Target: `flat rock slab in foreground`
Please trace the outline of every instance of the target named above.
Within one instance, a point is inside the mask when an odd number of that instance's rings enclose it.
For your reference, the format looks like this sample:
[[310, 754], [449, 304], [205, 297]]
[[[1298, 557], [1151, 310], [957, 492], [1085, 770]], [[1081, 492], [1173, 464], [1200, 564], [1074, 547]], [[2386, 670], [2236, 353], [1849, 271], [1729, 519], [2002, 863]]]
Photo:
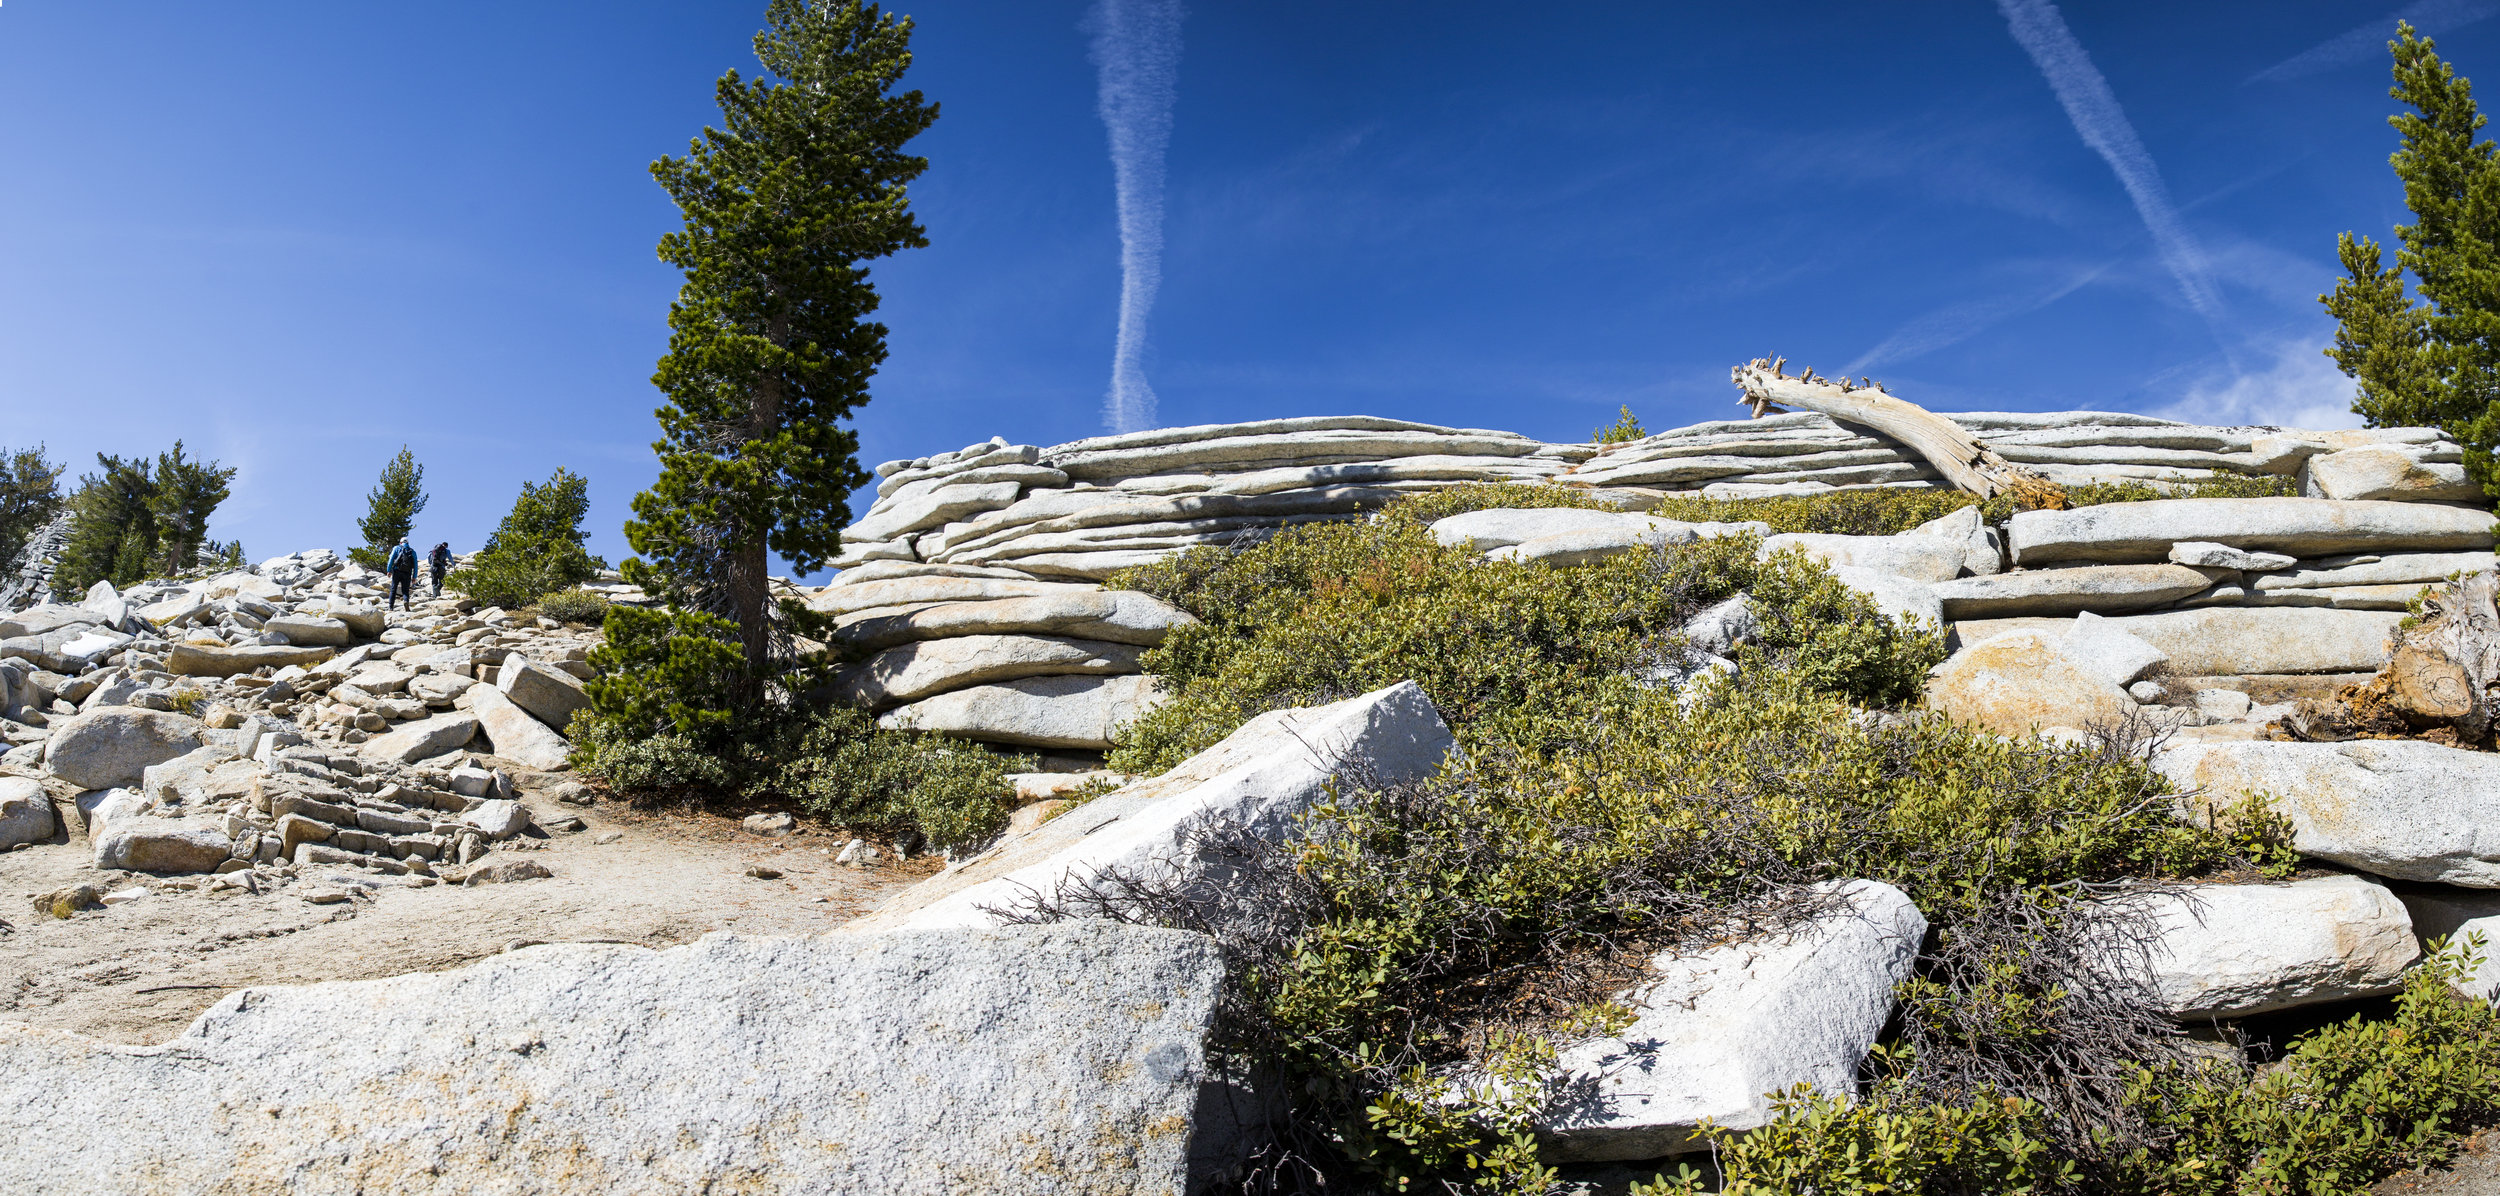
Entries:
[[1029, 907], [1034, 894], [1056, 894], [1110, 872], [1142, 877], [1222, 868], [1223, 863], [1196, 858], [1192, 832], [1202, 819], [1215, 818], [1270, 840], [1291, 834], [1297, 817], [1340, 786], [1387, 785], [1428, 778], [1438, 770], [1455, 741], [1421, 687], [1406, 681], [1326, 706], [1273, 711], [1253, 719], [1222, 741], [1165, 773], [1095, 799], [901, 893], [885, 907], [849, 925], [854, 930], [996, 925], [992, 911]]
[[0, 1022], [0, 1192], [84, 1193], [256, 1192], [529, 1193], [1164, 1193], [1181, 1193], [1221, 965], [1213, 943], [1186, 932], [1086, 923], [998, 930], [759, 940], [719, 934], [667, 951], [581, 944], [538, 947], [446, 973], [236, 992], [164, 1046], [132, 1047]]
[[2365, 740], [2337, 743], [2254, 742], [2183, 744], [2162, 751], [2153, 764], [2178, 786], [2203, 788], [2208, 801], [2225, 806], [2250, 790], [2272, 794], [2275, 808], [2294, 824], [2294, 845], [2301, 853], [2388, 877], [2482, 889], [2500, 889], [2500, 756], [2417, 741]]
[[1594, 1161], [1644, 1159], [1699, 1149], [1698, 1124], [1706, 1118], [1729, 1130], [1758, 1127], [1771, 1120], [1767, 1094], [1808, 1082], [1826, 1094], [1854, 1093], [1859, 1067], [1892, 1013], [1895, 987], [1910, 977], [1927, 927], [1926, 919], [1902, 891], [1881, 882], [1858, 880], [1816, 886], [1834, 900], [1832, 909], [1787, 932], [1686, 955], [1663, 954], [1651, 963], [1658, 978], [1625, 998], [1639, 1019], [1618, 1036], [1569, 1045], [1558, 1054], [1560, 1085], [1539, 1126], [1556, 1159]]

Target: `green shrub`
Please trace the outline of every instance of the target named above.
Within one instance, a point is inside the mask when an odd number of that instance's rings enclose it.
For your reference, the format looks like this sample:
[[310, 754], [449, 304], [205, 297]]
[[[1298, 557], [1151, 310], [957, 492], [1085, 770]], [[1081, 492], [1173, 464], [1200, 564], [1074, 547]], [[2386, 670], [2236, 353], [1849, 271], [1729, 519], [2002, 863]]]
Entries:
[[[1898, 884], [1943, 929], [1972, 928], [1982, 957], [2053, 946], [2072, 918], [2030, 921], [2030, 939], [1990, 930], [2005, 907], [2059, 909], [2055, 893], [2132, 876], [2183, 876], [2238, 864], [2223, 838], [2169, 817], [2166, 781], [2137, 758], [2103, 748], [2010, 741], [1920, 715], [1867, 719], [1805, 677], [1756, 662], [1687, 708], [1665, 691], [1631, 693], [1585, 736], [1532, 750], [1483, 740], [1429, 783], [1347, 793], [1311, 813], [1300, 841], [1275, 848], [1226, 843], [1226, 858], [1267, 858], [1228, 878], [1220, 900], [1267, 916], [1253, 932], [1163, 911], [1155, 920], [1216, 933], [1232, 955], [1238, 1003], [1218, 1052], [1240, 1068], [1277, 1070], [1302, 1098], [1298, 1115], [1350, 1170], [1385, 1179], [1434, 1175], [1484, 1191], [1536, 1191], [1537, 1158], [1519, 1149], [1524, 1122], [1511, 1097], [1538, 1075], [1486, 1087], [1462, 1077], [1528, 1068], [1544, 1042], [1597, 1015], [1656, 951], [1815, 913], [1803, 885], [1862, 876]], [[1975, 971], [1972, 999], [1924, 1006], [1952, 1023], [1927, 1036], [1939, 1056], [2056, 1048], [2072, 1067], [2044, 1075], [2052, 1087], [2093, 1064], [2120, 1075], [2127, 1060], [2068, 1049], [2109, 1028], [2109, 1019], [2058, 990], [2091, 988], [2069, 971]], [[1968, 1006], [1985, 1001], [2017, 1012], [2022, 1024], [1974, 1018]]]
[[[1986, 521], [2000, 524], [2018, 510], [2010, 496], [2001, 495], [1986, 501], [1966, 492], [1948, 489], [1891, 487], [1807, 495], [1723, 499], [1671, 496], [1657, 503], [1652, 513], [1689, 522], [1757, 520], [1769, 524], [1774, 532], [1864, 535], [1895, 535], [1968, 506], [1979, 506]], [[2165, 488], [2146, 482], [2106, 483], [2066, 488], [2070, 507], [2177, 498], [2221, 498], [2298, 496], [2297, 482], [2290, 478], [2268, 475], [2252, 477], [2227, 476]]]
[[[2452, 946], [2438, 944], [2408, 975], [2392, 1018], [2351, 1018], [2298, 1039], [2281, 1063], [2252, 1078], [2220, 1063], [2131, 1068], [2122, 1123], [2105, 1127], [2110, 1138], [2129, 1132], [2142, 1143], [2083, 1160], [2058, 1159], [2046, 1140], [2046, 1111], [2033, 1102], [1987, 1097], [1957, 1105], [1902, 1103], [1882, 1084], [1862, 1104], [1799, 1089], [1775, 1101], [1775, 1121], [1751, 1132], [1711, 1131], [1726, 1196], [1823, 1196], [1834, 1193], [1879, 1192], [1912, 1196], [2081, 1191], [2127, 1196], [2361, 1196], [2388, 1175], [2453, 1159], [2462, 1133], [2500, 1121], [2500, 1020], [2488, 1003], [2458, 998], [2449, 985], [2469, 972], [2481, 944]], [[1690, 1170], [1634, 1189], [1645, 1196], [1684, 1196], [1704, 1190]]]
[[603, 622], [610, 603], [604, 596], [585, 589], [575, 587], [545, 594], [537, 600], [538, 613], [559, 623], [578, 624], [598, 624]]
[[793, 711], [771, 719], [752, 720], [738, 728], [712, 727], [700, 735], [671, 730], [649, 735], [626, 735], [588, 711], [577, 715], [572, 727], [580, 770], [625, 793], [682, 793], [792, 802], [814, 816], [854, 829], [896, 833], [917, 830], [936, 848], [958, 847], [993, 836], [1005, 823], [1011, 789], [1004, 776], [1036, 767], [1031, 757], [990, 752], [960, 740], [877, 728], [865, 712], [839, 708], [815, 712]]
[[[1751, 1133], [1711, 1135], [1724, 1180], [1721, 1196], [1835, 1196], [1860, 1193], [1899, 1196], [2037, 1196], [2071, 1191], [2081, 1176], [2075, 1162], [2060, 1159], [2036, 1133], [2042, 1114], [2036, 1104], [2013, 1097], [1959, 1107], [1929, 1105], [1898, 1109], [1820, 1093], [1801, 1085], [1772, 1099], [1774, 1122]], [[1631, 1196], [1693, 1196], [1710, 1190], [1687, 1164], [1674, 1175], [1631, 1185]]]
[[1295, 527], [1248, 551], [1202, 549], [1114, 578], [1111, 585], [1144, 590], [1184, 608], [1202, 621], [1175, 630], [1143, 663], [1174, 686], [1174, 698], [1136, 724], [1110, 764], [1123, 771], [1157, 772], [1212, 744], [1264, 710], [1330, 701], [1408, 679], [1419, 683], [1462, 739], [1505, 742], [1531, 752], [1585, 737], [1619, 713], [1640, 689], [1632, 671], [1682, 658], [1677, 628], [1700, 609], [1743, 590], [1753, 593], [1764, 628], [1756, 647], [1769, 667], [1793, 670], [1817, 687], [1879, 705], [1906, 700], [1943, 653], [1940, 631], [1899, 627], [1820, 567], [1793, 553], [1755, 563], [1756, 540], [1740, 536], [1624, 555], [1574, 569], [1498, 561], [1432, 540], [1427, 521], [1446, 516], [1452, 502], [1499, 497], [1479, 492], [1436, 503], [1396, 504], [1373, 522]]

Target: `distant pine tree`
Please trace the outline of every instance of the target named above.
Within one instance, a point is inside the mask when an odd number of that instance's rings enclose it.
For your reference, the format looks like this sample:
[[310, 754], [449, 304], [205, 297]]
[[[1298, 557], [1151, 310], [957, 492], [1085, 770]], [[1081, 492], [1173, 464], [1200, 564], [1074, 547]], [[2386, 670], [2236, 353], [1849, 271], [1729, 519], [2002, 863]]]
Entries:
[[524, 481], [516, 503], [481, 550], [465, 566], [450, 573], [445, 584], [485, 603], [510, 608], [526, 607], [544, 595], [575, 586], [596, 576], [607, 564], [586, 551], [586, 533], [581, 526], [589, 507], [586, 478], [559, 467], [543, 485]]
[[64, 501], [58, 481], [66, 466], [49, 461], [41, 446], [28, 449], [0, 450], [0, 567], [14, 560], [29, 539], [54, 520]]
[[230, 483], [237, 471], [213, 461], [201, 462], [186, 459], [183, 443], [178, 440], [171, 451], [158, 457], [154, 474], [155, 490], [151, 499], [156, 539], [153, 549], [154, 573], [143, 571], [137, 576], [176, 575], [200, 565], [203, 547], [208, 543], [207, 524], [216, 509], [230, 494]]
[[[2435, 425], [2463, 447], [2466, 470], [2488, 493], [2500, 496], [2492, 451], [2500, 445], [2500, 284], [2500, 154], [2491, 140], [2474, 140], [2484, 125], [2466, 79], [2457, 77], [2413, 27], [2400, 21], [2391, 48], [2394, 62], [2391, 95], [2414, 109], [2389, 118], [2402, 140], [2391, 161], [2416, 222], [2393, 230], [2401, 243], [2394, 266], [2384, 266], [2379, 243], [2342, 233], [2337, 250], [2348, 275], [2321, 302], [2340, 324], [2329, 356], [2360, 385], [2353, 409], [2372, 426]], [[2417, 305], [2407, 293], [2405, 273], [2410, 272], [2422, 301]]]
[[176, 575], [199, 566], [209, 518], [228, 496], [235, 468], [190, 459], [181, 440], [152, 462], [143, 457], [121, 458], [97, 454], [102, 473], [83, 475], [79, 489], [68, 501], [73, 520], [53, 581], [56, 595], [75, 598], [99, 580], [110, 580], [118, 589], [149, 577]]
[[423, 467], [414, 460], [411, 452], [405, 445], [384, 467], [375, 488], [368, 493], [369, 513], [358, 521], [365, 545], [350, 550], [351, 559], [376, 571], [384, 567], [389, 550], [411, 531], [415, 516], [423, 510], [429, 498], [422, 489]]

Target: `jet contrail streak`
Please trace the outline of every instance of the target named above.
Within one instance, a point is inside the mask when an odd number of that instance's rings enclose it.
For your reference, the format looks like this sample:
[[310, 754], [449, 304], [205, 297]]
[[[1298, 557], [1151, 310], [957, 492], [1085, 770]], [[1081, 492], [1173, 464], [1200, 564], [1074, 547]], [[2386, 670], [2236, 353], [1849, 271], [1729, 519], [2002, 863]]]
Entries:
[[2383, 58], [2398, 20], [2412, 24], [2423, 36], [2436, 36], [2480, 22], [2500, 12], [2500, 4], [2489, 0], [2420, 0], [2381, 20], [2360, 25], [2251, 76], [2245, 83], [2289, 80], [2376, 58]]
[[2156, 166], [2105, 81], [2050, 0], [1997, 0], [2012, 33], [2046, 78], [2083, 141], [2107, 162], [2130, 197], [2155, 244], [2157, 254], [2178, 283], [2189, 305], [2212, 324], [2221, 314], [2221, 304], [2206, 271], [2203, 255], [2184, 229]]
[[1156, 397], [1143, 371], [1148, 321], [1160, 285], [1166, 152], [1171, 134], [1183, 11], [1179, 0], [1098, 0], [1086, 21], [1092, 36], [1090, 56], [1098, 71], [1098, 108], [1108, 134], [1121, 242], [1122, 288], [1111, 378], [1105, 404], [1105, 423], [1112, 432], [1126, 432], [1156, 426]]

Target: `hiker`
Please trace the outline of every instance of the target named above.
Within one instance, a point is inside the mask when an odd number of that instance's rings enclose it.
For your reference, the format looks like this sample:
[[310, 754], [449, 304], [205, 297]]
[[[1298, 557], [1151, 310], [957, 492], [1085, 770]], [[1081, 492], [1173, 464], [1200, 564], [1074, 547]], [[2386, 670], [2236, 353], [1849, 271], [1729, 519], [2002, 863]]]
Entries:
[[440, 598], [445, 577], [452, 566], [452, 555], [446, 542], [439, 542], [429, 551], [429, 562], [433, 597]]
[[386, 571], [390, 580], [389, 596], [386, 600], [386, 613], [390, 608], [391, 601], [397, 601], [403, 611], [411, 609], [413, 584], [418, 558], [404, 536], [390, 551], [386, 559]]

